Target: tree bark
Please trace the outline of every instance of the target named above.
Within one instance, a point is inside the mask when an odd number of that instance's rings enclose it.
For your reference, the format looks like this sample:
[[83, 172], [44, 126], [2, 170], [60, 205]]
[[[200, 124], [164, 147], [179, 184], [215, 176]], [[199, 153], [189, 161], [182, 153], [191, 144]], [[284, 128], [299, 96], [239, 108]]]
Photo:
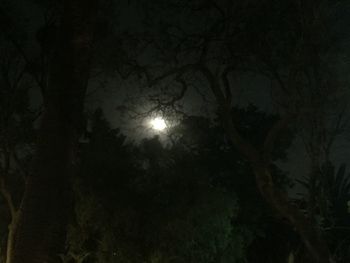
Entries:
[[34, 170], [31, 175], [27, 178], [24, 196], [18, 212], [18, 216], [13, 227], [13, 239], [11, 251], [6, 263], [43, 263], [60, 262], [59, 255], [64, 249], [67, 222], [71, 204], [69, 183], [73, 170], [76, 146], [79, 134], [79, 126], [83, 112], [84, 99], [87, 85], [92, 45], [93, 32], [98, 0], [64, 0], [63, 13], [58, 36], [56, 53], [52, 62], [48, 88], [45, 92], [44, 103], [44, 112], [38, 138]]
[[[0, 192], [4, 199], [7, 205], [8, 210], [9, 212], [10, 222], [8, 226], [8, 232], [7, 241], [4, 246], [3, 248], [3, 252], [2, 257], [3, 262], [7, 261], [12, 250], [13, 238], [13, 227], [15, 223], [17, 216], [17, 211], [15, 205], [13, 201], [12, 195], [6, 183], [6, 179], [9, 177], [9, 173], [11, 160], [11, 156], [10, 151], [5, 150], [3, 156], [4, 160], [4, 166], [0, 175]], [[6, 249], [6, 253], [4, 253], [5, 251]]]
[[220, 82], [207, 66], [200, 65], [196, 67], [204, 76], [207, 80], [221, 110], [221, 117], [225, 131], [230, 140], [236, 148], [249, 161], [255, 175], [255, 179], [259, 190], [263, 197], [273, 209], [288, 220], [298, 233], [301, 239], [316, 263], [331, 263], [332, 261], [328, 246], [316, 228], [305, 216], [302, 212], [291, 204], [287, 195], [275, 186], [272, 177], [271, 172], [269, 168], [270, 162], [269, 156], [273, 148], [274, 142], [279, 133], [288, 122], [289, 118], [283, 119], [274, 126], [270, 131], [265, 140], [263, 154], [240, 135], [233, 123], [231, 113], [230, 103], [227, 99], [221, 88]]

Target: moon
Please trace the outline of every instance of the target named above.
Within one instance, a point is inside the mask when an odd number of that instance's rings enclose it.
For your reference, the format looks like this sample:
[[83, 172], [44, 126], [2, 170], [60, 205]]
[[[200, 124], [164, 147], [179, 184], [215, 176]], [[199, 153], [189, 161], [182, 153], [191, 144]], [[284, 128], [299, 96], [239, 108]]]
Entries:
[[166, 123], [164, 119], [160, 117], [155, 117], [157, 118], [152, 119], [150, 122], [151, 127], [155, 130], [160, 131], [162, 131], [166, 129], [167, 127]]

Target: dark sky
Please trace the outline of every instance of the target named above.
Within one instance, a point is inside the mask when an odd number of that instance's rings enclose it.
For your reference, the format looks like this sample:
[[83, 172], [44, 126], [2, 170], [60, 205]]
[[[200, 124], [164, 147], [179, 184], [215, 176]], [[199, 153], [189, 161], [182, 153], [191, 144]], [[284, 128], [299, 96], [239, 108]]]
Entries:
[[[127, 96], [133, 96], [139, 92], [140, 87], [135, 79], [126, 81], [116, 77], [109, 77], [106, 82], [103, 89], [96, 90], [101, 84], [100, 80], [94, 80], [89, 83], [89, 95], [87, 99], [87, 108], [90, 109], [98, 107], [102, 107], [107, 117], [115, 127], [119, 127], [132, 138], [138, 139], [141, 136], [149, 136], [154, 134], [147, 131], [140, 130], [138, 126], [143, 125], [141, 120], [132, 120], [121, 116], [116, 107], [124, 102]], [[265, 111], [270, 112], [274, 112], [268, 90], [270, 83], [262, 77], [258, 77], [247, 74], [239, 76], [235, 79], [236, 83], [236, 93], [235, 100], [238, 105], [242, 106], [252, 103], [256, 105]], [[339, 73], [344, 83], [348, 83], [348, 77], [350, 72], [349, 61], [349, 40], [350, 34], [348, 30], [350, 26], [350, 3], [345, 6], [339, 6], [334, 12], [332, 19], [332, 28], [338, 37], [337, 45], [342, 54], [342, 62], [339, 67]], [[287, 164], [282, 164], [290, 173], [294, 177], [299, 177], [307, 171], [309, 164], [307, 155], [302, 145], [301, 141], [297, 139], [291, 148], [289, 155], [289, 160]], [[136, 1], [120, 1], [119, 4], [122, 8], [118, 15], [119, 26], [123, 27], [127, 30], [139, 30], [141, 23], [139, 13], [141, 8]], [[24, 15], [21, 19], [25, 25], [29, 35], [35, 34], [35, 29], [43, 22], [43, 15], [37, 5], [25, 0], [16, 0]], [[183, 102], [185, 106], [185, 111], [191, 114], [199, 114], [210, 115], [211, 109], [216, 108], [210, 102], [214, 99], [208, 95], [209, 103], [202, 101], [200, 96], [195, 91], [189, 91]], [[337, 140], [333, 149], [332, 160], [337, 164], [344, 162], [350, 164], [350, 142], [349, 144], [350, 133], [347, 132]], [[38, 92], [33, 91], [33, 102], [38, 104], [40, 100]], [[203, 107], [209, 109], [207, 112], [203, 111]], [[141, 101], [140, 108], [145, 108]]]

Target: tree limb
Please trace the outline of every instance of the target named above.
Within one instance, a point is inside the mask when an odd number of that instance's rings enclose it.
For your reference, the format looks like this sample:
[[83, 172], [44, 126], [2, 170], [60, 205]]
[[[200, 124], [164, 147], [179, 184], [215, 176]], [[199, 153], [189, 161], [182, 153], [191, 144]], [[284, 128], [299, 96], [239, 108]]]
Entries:
[[5, 180], [5, 176], [6, 178], [8, 174], [10, 169], [10, 153], [5, 150], [3, 155], [5, 162], [4, 160], [4, 165], [2, 173], [0, 175], [0, 191], [3, 196], [9, 210], [12, 221], [16, 216], [16, 212], [17, 213], [12, 197], [12, 196], [6, 185]]
[[282, 131], [286, 129], [295, 116], [292, 114], [288, 114], [276, 122], [274, 126], [271, 128], [266, 137], [264, 142], [263, 153], [263, 159], [265, 164], [268, 165], [271, 161], [271, 154], [274, 149], [275, 144], [276, 140], [280, 135]]

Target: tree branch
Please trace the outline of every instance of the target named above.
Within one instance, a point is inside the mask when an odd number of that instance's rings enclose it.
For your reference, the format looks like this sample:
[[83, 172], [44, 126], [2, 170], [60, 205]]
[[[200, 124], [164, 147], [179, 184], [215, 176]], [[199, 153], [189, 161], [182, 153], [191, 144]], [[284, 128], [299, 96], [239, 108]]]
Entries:
[[231, 110], [230, 106], [225, 96], [220, 87], [220, 85], [210, 70], [204, 65], [198, 65], [198, 69], [207, 79], [209, 83], [210, 88], [219, 104], [221, 112], [221, 116], [223, 119], [223, 125], [227, 132], [227, 134], [232, 142], [238, 150], [240, 152], [254, 165], [260, 164], [260, 157], [259, 153], [255, 147], [241, 136], [234, 125], [232, 121]]
[[232, 102], [232, 94], [230, 84], [228, 77], [229, 73], [231, 73], [234, 68], [232, 67], [228, 67], [223, 71], [222, 76], [222, 81], [225, 89], [225, 93], [227, 104], [228, 102], [230, 106]]
[[12, 197], [12, 196], [6, 185], [5, 181], [5, 177], [8, 175], [10, 167], [10, 153], [5, 150], [4, 151], [4, 165], [2, 173], [0, 175], [0, 191], [3, 196], [9, 210], [12, 221], [16, 217], [16, 213], [17, 213]]
[[282, 131], [286, 129], [295, 116], [296, 115], [290, 114], [288, 114], [275, 123], [275, 124], [270, 130], [264, 141], [263, 156], [264, 163], [267, 165], [271, 162], [271, 154], [274, 149], [275, 144], [276, 140], [280, 135]]

